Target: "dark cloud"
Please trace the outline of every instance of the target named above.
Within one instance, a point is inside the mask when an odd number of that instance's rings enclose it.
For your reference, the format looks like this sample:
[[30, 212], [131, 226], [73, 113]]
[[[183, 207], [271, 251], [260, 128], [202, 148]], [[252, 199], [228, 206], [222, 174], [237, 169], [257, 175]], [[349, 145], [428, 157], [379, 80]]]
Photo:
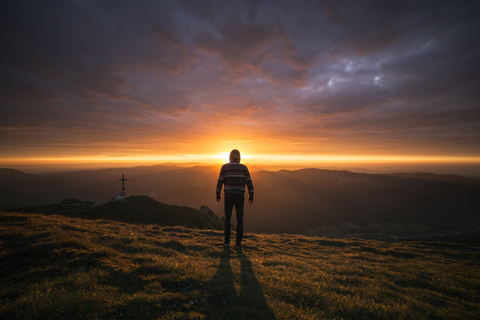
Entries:
[[408, 3], [403, 1], [397, 1], [324, 1], [320, 2], [319, 7], [320, 11], [325, 13], [331, 23], [336, 36], [340, 38], [336, 42], [335, 52], [350, 51], [359, 54], [365, 54], [384, 49], [389, 45], [396, 42], [407, 32], [416, 27], [410, 22], [401, 26], [403, 18], [408, 18]]
[[193, 53], [193, 50], [181, 42], [181, 41], [173, 28], [163, 28], [157, 25], [154, 25], [155, 39], [158, 43], [158, 49], [153, 50], [150, 54], [151, 56], [151, 60], [148, 67], [159, 67], [166, 70], [169, 74], [177, 74], [189, 67], [198, 61], [198, 60]]
[[294, 45], [282, 29], [267, 27], [262, 24], [248, 24], [244, 23], [239, 20], [231, 20], [226, 26], [217, 29], [218, 34], [208, 33], [198, 36], [195, 41], [195, 46], [198, 51], [218, 56], [234, 77], [244, 77], [251, 74], [259, 74], [266, 77], [275, 82], [283, 83], [300, 87], [306, 79], [306, 71], [310, 64], [307, 60], [303, 58], [298, 54]]
[[189, 14], [203, 20], [205, 20], [211, 23], [214, 23], [214, 16], [211, 4], [212, 3], [207, 1], [185, 0], [180, 0], [179, 2], [183, 10]]
[[2, 146], [73, 144], [108, 141], [124, 143], [137, 139], [147, 141], [188, 141], [198, 134], [217, 135], [232, 126], [241, 126], [243, 134], [287, 141], [313, 141], [312, 154], [328, 141], [339, 148], [354, 145], [358, 149], [377, 144], [386, 150], [404, 150], [402, 143], [442, 150], [465, 148], [466, 154], [478, 149], [480, 134], [480, 5], [474, 1], [358, 1], [351, 0], [291, 1], [117, 1], [113, 3], [98, 1], [6, 1], [0, 4], [0, 142]]

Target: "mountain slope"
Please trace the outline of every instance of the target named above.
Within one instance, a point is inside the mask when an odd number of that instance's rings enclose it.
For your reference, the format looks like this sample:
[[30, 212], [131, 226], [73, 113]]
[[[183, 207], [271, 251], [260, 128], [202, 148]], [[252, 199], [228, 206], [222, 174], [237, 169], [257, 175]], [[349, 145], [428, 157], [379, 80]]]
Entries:
[[433, 179], [406, 174], [400, 176], [392, 175], [383, 175], [312, 169], [304, 169], [295, 171], [257, 172], [253, 177], [257, 197], [255, 208], [251, 207], [250, 223], [257, 231], [278, 232], [293, 232], [301, 233], [305, 228], [339, 223], [345, 221], [364, 226], [376, 221], [384, 222], [393, 221], [404, 223], [419, 222], [435, 226], [450, 225], [470, 226], [479, 219], [480, 205], [480, 181], [461, 177], [454, 181], [449, 177], [437, 176]]
[[106, 219], [127, 222], [157, 224], [164, 226], [182, 226], [201, 229], [218, 229], [219, 220], [217, 218], [217, 225], [213, 225], [199, 210], [184, 206], [183, 207], [172, 205], [163, 204], [147, 196], [129, 196], [120, 200], [115, 200], [99, 205], [93, 207], [83, 211], [72, 214], [72, 216], [93, 219]]

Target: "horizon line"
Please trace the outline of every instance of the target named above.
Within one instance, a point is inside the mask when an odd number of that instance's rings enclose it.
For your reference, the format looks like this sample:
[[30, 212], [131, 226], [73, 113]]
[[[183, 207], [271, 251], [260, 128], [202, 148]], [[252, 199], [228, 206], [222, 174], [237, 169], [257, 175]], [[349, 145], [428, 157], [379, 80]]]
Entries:
[[[430, 164], [441, 163], [446, 163], [480, 164], [480, 156], [433, 156], [411, 155], [297, 155], [257, 154], [253, 155], [249, 154], [242, 154], [242, 160], [251, 164], [263, 164], [267, 163], [271, 164], [298, 165], [332, 163], [340, 163], [345, 164], [352, 163], [408, 163], [412, 164], [417, 163]], [[75, 163], [79, 164], [96, 163], [100, 164], [105, 163], [138, 163], [140, 164], [166, 162], [189, 163], [199, 163], [218, 164], [228, 162], [228, 152], [224, 152], [213, 154], [183, 154], [179, 155], [113, 156], [106, 155], [92, 156], [30, 157], [18, 157], [0, 158], [0, 165], [5, 164], [28, 164], [32, 165], [39, 164], [70, 164]]]

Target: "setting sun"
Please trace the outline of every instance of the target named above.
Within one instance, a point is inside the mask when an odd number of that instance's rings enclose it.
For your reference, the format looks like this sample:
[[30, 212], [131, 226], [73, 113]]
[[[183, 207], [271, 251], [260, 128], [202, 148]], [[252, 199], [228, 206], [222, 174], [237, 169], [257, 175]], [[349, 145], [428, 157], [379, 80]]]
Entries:
[[[280, 3], [272, 4], [273, 11], [244, 3], [221, 6], [215, 9], [195, 10], [185, 3], [146, 4], [144, 9], [131, 5], [114, 11], [95, 3], [71, 2], [55, 10], [43, 4], [34, 12], [21, 5], [12, 4], [4, 8], [9, 16], [30, 18], [5, 20], [3, 71], [3, 90], [0, 94], [0, 165], [12, 167], [19, 165], [138, 165], [164, 163], [197, 163], [215, 165], [228, 162], [231, 149], [239, 149], [244, 164], [317, 167], [328, 165], [443, 163], [480, 164], [480, 158], [477, 75], [472, 68], [478, 55], [473, 35], [480, 29], [457, 18], [449, 20], [449, 26], [466, 37], [455, 37], [443, 27], [444, 21], [431, 21], [431, 26], [400, 27], [407, 21], [424, 21], [424, 10], [411, 11], [418, 18], [402, 20], [395, 14], [390, 21], [394, 28], [384, 24], [379, 29], [374, 21], [383, 21], [385, 15], [373, 10], [368, 23], [343, 23], [362, 18], [329, 2], [322, 5], [307, 3], [293, 7]], [[436, 4], [440, 11], [457, 12]], [[301, 19], [290, 19], [293, 13]], [[209, 12], [204, 17], [197, 12]]]

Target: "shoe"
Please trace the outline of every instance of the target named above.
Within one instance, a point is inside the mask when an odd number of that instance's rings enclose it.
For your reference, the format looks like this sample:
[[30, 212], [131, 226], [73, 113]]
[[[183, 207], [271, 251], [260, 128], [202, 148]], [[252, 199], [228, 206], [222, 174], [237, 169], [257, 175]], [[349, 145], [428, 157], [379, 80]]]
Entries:
[[237, 243], [236, 242], [235, 247], [240, 248], [242, 247], [242, 244], [241, 243]]
[[230, 243], [226, 242], [225, 242], [222, 244], [226, 247], [230, 245]]

